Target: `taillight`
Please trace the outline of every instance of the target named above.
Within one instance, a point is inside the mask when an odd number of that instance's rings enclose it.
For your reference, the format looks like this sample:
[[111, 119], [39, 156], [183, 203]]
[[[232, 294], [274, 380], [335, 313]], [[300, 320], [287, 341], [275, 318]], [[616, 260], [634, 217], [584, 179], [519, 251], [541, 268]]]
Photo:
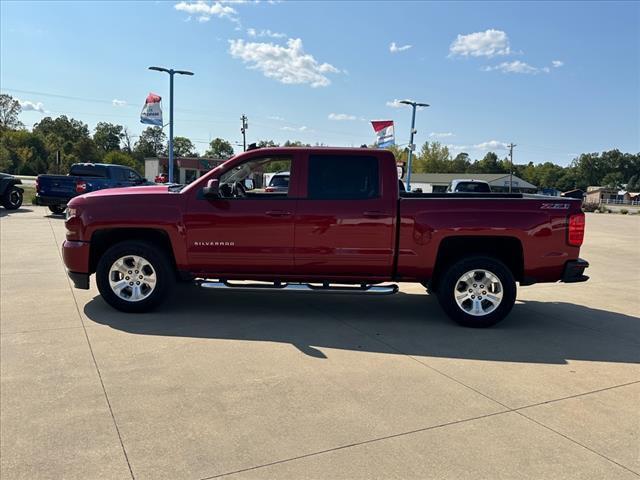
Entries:
[[85, 193], [87, 189], [87, 185], [85, 181], [81, 180], [78, 180], [76, 183], [76, 192], [80, 194]]
[[35, 186], [36, 192], [38, 192], [39, 194], [40, 190], [39, 179], [37, 176], [35, 182]]
[[578, 214], [574, 214], [569, 217], [568, 232], [568, 244], [574, 246], [581, 246], [583, 242], [584, 237], [585, 225], [585, 216], [583, 212]]

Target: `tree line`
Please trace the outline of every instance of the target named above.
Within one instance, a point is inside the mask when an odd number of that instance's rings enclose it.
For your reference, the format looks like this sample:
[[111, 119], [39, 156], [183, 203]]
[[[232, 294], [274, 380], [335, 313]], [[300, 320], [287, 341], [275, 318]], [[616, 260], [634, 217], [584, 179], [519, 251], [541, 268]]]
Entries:
[[[30, 132], [18, 119], [21, 111], [19, 102], [4, 93], [0, 97], [0, 171], [21, 175], [36, 175], [42, 173], [67, 173], [71, 164], [81, 162], [109, 163], [127, 165], [143, 174], [145, 157], [167, 156], [167, 138], [161, 127], [147, 127], [135, 141], [125, 126], [99, 121], [92, 133], [84, 122], [63, 115], [56, 118], [46, 117], [34, 125]], [[515, 175], [541, 188], [554, 188], [563, 191], [595, 185], [624, 188], [630, 191], [640, 191], [640, 153], [623, 153], [616, 149], [604, 152], [579, 154], [566, 168], [550, 162], [513, 165]], [[472, 175], [476, 173], [509, 173], [510, 163], [507, 158], [500, 159], [496, 153], [488, 152], [483, 158], [472, 160], [468, 153], [451, 154], [447, 146], [427, 140], [416, 154], [412, 163], [412, 173], [456, 173]], [[221, 138], [214, 138], [204, 153], [205, 157], [230, 158], [234, 153], [231, 143]], [[177, 135], [174, 139], [174, 156], [199, 156], [198, 152], [192, 140]], [[395, 146], [390, 148], [400, 162], [406, 163], [408, 151]], [[257, 147], [280, 146], [272, 140], [259, 140]], [[281, 146], [312, 146], [303, 142], [286, 140]]]

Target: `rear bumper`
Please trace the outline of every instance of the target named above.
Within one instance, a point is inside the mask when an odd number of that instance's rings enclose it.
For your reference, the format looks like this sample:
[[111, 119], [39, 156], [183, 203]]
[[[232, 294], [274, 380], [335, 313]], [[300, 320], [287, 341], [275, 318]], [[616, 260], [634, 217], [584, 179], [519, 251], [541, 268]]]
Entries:
[[66, 205], [73, 197], [68, 198], [64, 197], [43, 196], [39, 194], [36, 194], [35, 199], [35, 204], [42, 206], [49, 206]]
[[567, 262], [564, 269], [561, 281], [565, 283], [574, 283], [587, 281], [590, 278], [584, 274], [584, 270], [589, 267], [589, 263], [586, 260], [578, 258], [577, 260]]

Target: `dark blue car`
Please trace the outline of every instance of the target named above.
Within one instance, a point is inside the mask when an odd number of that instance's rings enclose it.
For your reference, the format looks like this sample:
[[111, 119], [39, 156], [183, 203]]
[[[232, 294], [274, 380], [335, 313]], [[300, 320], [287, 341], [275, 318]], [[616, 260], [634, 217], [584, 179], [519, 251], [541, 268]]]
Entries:
[[69, 175], [38, 175], [36, 182], [36, 204], [49, 207], [50, 211], [56, 214], [64, 213], [67, 203], [76, 196], [95, 190], [152, 184], [146, 180], [132, 168], [120, 165], [91, 163], [72, 164]]

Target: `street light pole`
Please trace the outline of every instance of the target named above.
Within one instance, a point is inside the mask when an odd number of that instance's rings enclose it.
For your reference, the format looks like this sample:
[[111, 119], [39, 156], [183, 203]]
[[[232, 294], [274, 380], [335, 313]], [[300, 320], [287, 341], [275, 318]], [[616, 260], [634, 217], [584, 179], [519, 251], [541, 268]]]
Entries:
[[168, 169], [168, 182], [173, 184], [174, 178], [174, 164], [173, 141], [173, 96], [174, 74], [193, 76], [193, 72], [181, 70], [168, 69], [166, 68], [153, 66], [148, 68], [151, 70], [168, 73], [170, 78], [169, 119], [169, 150], [168, 154], [169, 158], [168, 160], [169, 164]]
[[413, 154], [413, 150], [415, 150], [414, 140], [414, 136], [416, 132], [415, 126], [415, 122], [416, 112], [417, 107], [427, 107], [430, 105], [425, 103], [421, 103], [409, 100], [403, 100], [398, 103], [400, 103], [412, 106], [412, 116], [408, 156], [406, 189], [409, 193], [411, 191], [410, 187], [411, 171]]

